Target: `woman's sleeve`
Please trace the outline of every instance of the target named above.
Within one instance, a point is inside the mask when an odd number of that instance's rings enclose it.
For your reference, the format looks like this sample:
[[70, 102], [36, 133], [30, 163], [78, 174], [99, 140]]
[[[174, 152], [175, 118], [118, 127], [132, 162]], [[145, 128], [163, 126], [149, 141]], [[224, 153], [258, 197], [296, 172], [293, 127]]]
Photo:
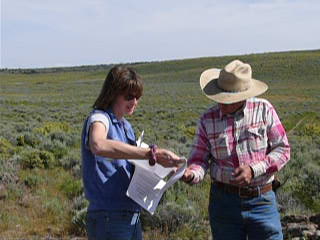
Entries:
[[95, 122], [100, 122], [105, 126], [106, 132], [107, 133], [108, 133], [109, 127], [109, 120], [107, 116], [105, 114], [101, 113], [93, 113], [88, 119], [86, 129], [86, 136], [87, 136], [85, 140], [86, 145], [88, 146], [89, 130], [91, 125]]

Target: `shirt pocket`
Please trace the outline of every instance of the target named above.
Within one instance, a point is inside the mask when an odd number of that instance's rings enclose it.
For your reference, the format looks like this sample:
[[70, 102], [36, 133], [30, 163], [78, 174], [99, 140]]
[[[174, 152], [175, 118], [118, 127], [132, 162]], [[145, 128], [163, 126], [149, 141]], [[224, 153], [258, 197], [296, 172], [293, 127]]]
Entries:
[[227, 134], [223, 132], [222, 133], [216, 134], [209, 140], [211, 148], [211, 153], [212, 155], [215, 159], [220, 160], [227, 158], [232, 154], [230, 154], [229, 143], [229, 139]]
[[258, 152], [267, 148], [267, 139], [266, 128], [264, 125], [250, 127], [244, 130], [244, 139], [246, 142], [247, 147], [249, 151]]

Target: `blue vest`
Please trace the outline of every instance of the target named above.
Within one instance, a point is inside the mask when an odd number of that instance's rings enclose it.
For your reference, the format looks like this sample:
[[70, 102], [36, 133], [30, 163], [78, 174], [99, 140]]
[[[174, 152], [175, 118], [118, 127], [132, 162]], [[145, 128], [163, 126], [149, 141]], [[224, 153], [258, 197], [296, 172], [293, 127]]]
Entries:
[[[82, 152], [82, 170], [85, 195], [89, 202], [88, 211], [103, 210], [108, 210], [112, 211], [116, 210], [140, 211], [140, 206], [131, 199], [126, 196], [126, 192], [134, 171], [134, 166], [125, 159], [112, 159], [95, 155], [90, 150], [86, 140], [90, 131], [87, 132], [86, 127], [89, 116], [84, 123], [82, 134], [81, 148]], [[119, 121], [111, 110], [106, 111], [109, 122], [109, 128], [107, 138], [127, 143], [132, 145], [136, 145], [134, 132], [130, 123], [123, 118]], [[91, 114], [92, 114], [100, 110], [94, 110]]]

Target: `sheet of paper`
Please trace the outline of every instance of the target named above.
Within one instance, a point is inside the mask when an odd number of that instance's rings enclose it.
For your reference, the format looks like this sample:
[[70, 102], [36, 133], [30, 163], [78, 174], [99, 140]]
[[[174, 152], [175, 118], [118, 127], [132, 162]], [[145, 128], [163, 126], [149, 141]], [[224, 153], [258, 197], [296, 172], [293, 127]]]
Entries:
[[[128, 160], [135, 165], [135, 171], [132, 178], [127, 191], [127, 196], [131, 198], [146, 210], [153, 215], [160, 201], [162, 196], [165, 191], [182, 177], [185, 170], [187, 166], [187, 162], [185, 158], [185, 162], [178, 168], [165, 168], [158, 164], [154, 166], [150, 166], [148, 160]], [[138, 146], [145, 147], [149, 146], [143, 142], [143, 132], [138, 141]], [[173, 172], [175, 173], [171, 175], [167, 181], [164, 180], [169, 174]]]
[[[146, 210], [153, 215], [159, 203], [164, 192], [177, 181], [183, 176], [184, 171], [186, 167], [186, 163], [181, 167], [166, 181], [153, 172], [141, 167], [138, 165], [136, 165], [134, 174], [129, 185], [127, 192], [127, 196], [131, 198]], [[137, 160], [133, 163], [139, 162], [141, 160]]]
[[153, 214], [160, 200], [163, 193], [161, 191], [164, 187], [166, 183], [160, 178], [151, 173], [144, 169], [138, 167], [136, 169], [128, 189], [127, 192], [127, 196], [131, 198], [141, 206], [152, 214]]

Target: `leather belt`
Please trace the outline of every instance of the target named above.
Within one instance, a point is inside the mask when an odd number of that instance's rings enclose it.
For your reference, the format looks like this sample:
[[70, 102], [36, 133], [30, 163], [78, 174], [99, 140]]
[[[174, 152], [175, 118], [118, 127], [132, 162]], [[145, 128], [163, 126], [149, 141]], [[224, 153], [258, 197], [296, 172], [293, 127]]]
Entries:
[[214, 186], [224, 191], [229, 193], [236, 194], [241, 198], [252, 198], [260, 196], [260, 195], [270, 191], [272, 190], [272, 183], [260, 186], [248, 186], [240, 187], [220, 182], [213, 181], [213, 186]]

